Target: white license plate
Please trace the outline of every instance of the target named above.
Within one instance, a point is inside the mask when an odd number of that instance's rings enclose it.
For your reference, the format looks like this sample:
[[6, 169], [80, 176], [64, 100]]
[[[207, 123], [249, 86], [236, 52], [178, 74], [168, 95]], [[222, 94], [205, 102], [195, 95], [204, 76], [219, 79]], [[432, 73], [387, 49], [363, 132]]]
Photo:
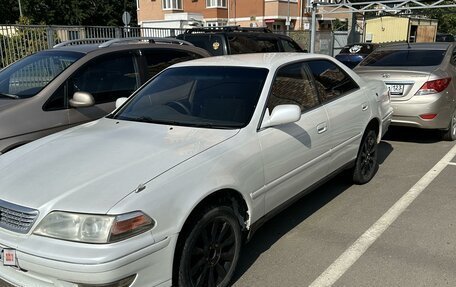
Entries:
[[404, 85], [392, 84], [388, 85], [387, 86], [389, 90], [391, 95], [402, 95], [404, 90]]
[[0, 247], [0, 262], [2, 262], [4, 266], [17, 266], [16, 255], [16, 250], [12, 249], [6, 249], [8, 248], [2, 249]]

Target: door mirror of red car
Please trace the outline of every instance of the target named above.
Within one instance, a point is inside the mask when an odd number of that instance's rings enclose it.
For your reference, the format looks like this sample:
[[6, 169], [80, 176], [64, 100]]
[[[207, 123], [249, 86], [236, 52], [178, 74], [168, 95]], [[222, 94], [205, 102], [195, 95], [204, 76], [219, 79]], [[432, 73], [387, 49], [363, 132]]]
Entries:
[[79, 91], [74, 93], [73, 98], [69, 100], [69, 102], [70, 106], [74, 108], [89, 107], [94, 105], [95, 103], [95, 101], [93, 97], [90, 93], [86, 92]]
[[266, 113], [262, 123], [261, 128], [265, 128], [285, 124], [292, 123], [300, 120], [301, 116], [301, 108], [297, 105], [287, 104], [285, 105], [280, 105], [275, 107], [270, 115], [268, 112]]

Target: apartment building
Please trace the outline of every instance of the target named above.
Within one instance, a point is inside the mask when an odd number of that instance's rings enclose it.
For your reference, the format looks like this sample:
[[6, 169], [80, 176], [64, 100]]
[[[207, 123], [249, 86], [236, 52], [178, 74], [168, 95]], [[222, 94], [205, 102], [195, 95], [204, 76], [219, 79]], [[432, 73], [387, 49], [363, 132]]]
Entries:
[[[138, 23], [144, 27], [183, 28], [187, 28], [193, 26], [214, 26], [237, 25], [245, 27], [267, 27], [273, 30], [306, 30], [310, 29], [310, 11], [306, 8], [308, 0], [137, 0], [137, 5]], [[330, 28], [330, 21], [334, 18], [323, 17], [319, 17], [319, 29]]]

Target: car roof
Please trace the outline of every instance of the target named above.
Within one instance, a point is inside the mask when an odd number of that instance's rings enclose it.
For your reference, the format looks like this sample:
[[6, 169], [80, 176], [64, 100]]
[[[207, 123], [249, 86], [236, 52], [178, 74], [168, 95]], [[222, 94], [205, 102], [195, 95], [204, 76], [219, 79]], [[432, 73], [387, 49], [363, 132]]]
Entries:
[[412, 43], [408, 44], [406, 43], [390, 44], [383, 46], [382, 46], [378, 49], [383, 50], [387, 50], [392, 49], [397, 50], [418, 49], [432, 49], [443, 50], [447, 50], [450, 45], [453, 43], [449, 42], [433, 42], [431, 43]]
[[327, 55], [317, 54], [301, 53], [297, 52], [293, 53], [280, 52], [278, 53], [258, 53], [242, 54], [218, 56], [193, 60], [176, 64], [171, 67], [201, 66], [231, 66], [244, 67], [265, 68], [270, 69], [279, 67], [285, 64], [303, 60], [326, 59], [332, 60], [333, 58]]
[[57, 47], [50, 49], [44, 50], [41, 52], [58, 51], [62, 51], [77, 52], [87, 54], [94, 52], [104, 52], [102, 51], [110, 52], [118, 50], [121, 51], [133, 49], [161, 49], [169, 49], [188, 50], [209, 56], [208, 52], [201, 48], [196, 47], [192, 45], [182, 45], [166, 43], [148, 43], [144, 42], [128, 43], [116, 43], [107, 47], [100, 47], [100, 43], [94, 44], [84, 44], [72, 45]]

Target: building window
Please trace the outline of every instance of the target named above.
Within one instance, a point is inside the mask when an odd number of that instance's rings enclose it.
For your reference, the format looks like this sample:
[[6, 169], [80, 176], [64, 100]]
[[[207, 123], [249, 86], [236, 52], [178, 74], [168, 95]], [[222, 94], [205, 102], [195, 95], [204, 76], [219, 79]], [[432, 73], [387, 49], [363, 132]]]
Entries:
[[163, 9], [166, 10], [182, 10], [182, 0], [163, 0]]
[[227, 7], [226, 2], [226, 0], [206, 0], [206, 4], [207, 8], [225, 8]]

